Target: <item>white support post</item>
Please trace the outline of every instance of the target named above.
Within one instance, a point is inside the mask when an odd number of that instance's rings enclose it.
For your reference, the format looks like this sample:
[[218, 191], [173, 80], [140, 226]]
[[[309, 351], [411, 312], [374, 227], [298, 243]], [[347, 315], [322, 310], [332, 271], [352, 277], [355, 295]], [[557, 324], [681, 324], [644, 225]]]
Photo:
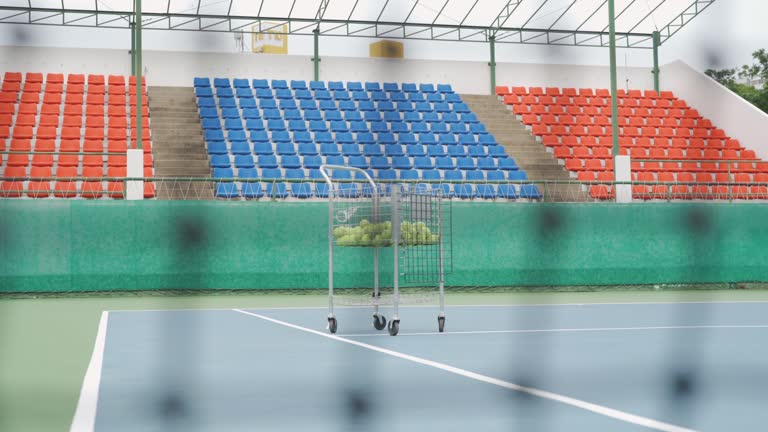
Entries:
[[627, 182], [627, 184], [617, 185], [615, 187], [616, 203], [632, 203], [632, 187], [629, 183], [631, 180], [631, 163], [630, 156], [622, 155], [615, 156], [615, 182]]
[[[142, 149], [129, 149], [127, 152], [127, 178], [143, 178], [144, 174], [144, 153]], [[126, 200], [144, 200], [144, 181], [126, 181]]]

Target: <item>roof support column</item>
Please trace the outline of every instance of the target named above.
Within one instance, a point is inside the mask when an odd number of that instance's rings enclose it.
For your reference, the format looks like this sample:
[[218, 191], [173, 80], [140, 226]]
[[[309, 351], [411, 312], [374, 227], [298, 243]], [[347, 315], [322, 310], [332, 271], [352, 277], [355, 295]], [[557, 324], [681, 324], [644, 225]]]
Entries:
[[652, 72], [654, 76], [654, 88], [657, 93], [660, 91], [660, 77], [659, 58], [660, 36], [660, 32], [654, 30], [653, 35], [653, 55], [654, 67]]
[[489, 62], [490, 70], [490, 94], [495, 96], [496, 78], [496, 65], [495, 46], [495, 42], [496, 38], [492, 35], [489, 39], [490, 45], [490, 64]]
[[133, 75], [135, 70], [136, 60], [136, 36], [135, 23], [132, 19], [129, 25], [130, 26], [131, 40], [131, 49], [130, 53], [131, 57], [131, 75]]
[[[132, 65], [133, 69], [132, 73], [136, 81], [136, 115], [131, 117], [132, 137], [132, 145], [127, 151], [126, 174], [128, 178], [144, 178], [144, 156], [142, 147], [143, 125], [143, 96], [144, 88], [143, 84], [142, 37], [142, 25], [141, 0], [135, 0], [135, 20], [131, 30], [136, 35], [132, 39]], [[144, 196], [144, 180], [125, 181], [125, 199], [130, 200], [142, 200]], [[129, 81], [129, 91], [131, 86]]]
[[135, 139], [137, 149], [142, 149], [142, 133], [143, 123], [142, 119], [143, 113], [143, 80], [142, 76], [143, 72], [142, 51], [142, 15], [141, 8], [142, 0], [135, 0], [135, 16], [135, 30], [136, 34], [135, 41], [135, 53], [134, 75], [136, 79], [136, 129], [137, 135]]
[[610, 79], [611, 101], [612, 114], [611, 115], [612, 131], [613, 153], [614, 159], [618, 155], [620, 150], [619, 145], [619, 129], [617, 91], [617, 62], [616, 45], [615, 22], [615, 0], [608, 0], [609, 22], [609, 40], [610, 62]]
[[319, 55], [319, 28], [313, 29], [314, 47], [314, 55], [313, 59], [314, 67], [314, 80], [319, 82], [319, 64], [320, 60]]

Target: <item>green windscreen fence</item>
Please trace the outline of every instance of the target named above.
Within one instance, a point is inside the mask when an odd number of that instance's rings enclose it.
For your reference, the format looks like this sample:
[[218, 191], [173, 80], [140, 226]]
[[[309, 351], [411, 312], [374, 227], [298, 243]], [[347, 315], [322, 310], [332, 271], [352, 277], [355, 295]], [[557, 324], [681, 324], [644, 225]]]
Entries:
[[[269, 289], [326, 288], [328, 267], [327, 203], [179, 201], [107, 202], [8, 200], [0, 202], [0, 290], [4, 292], [46, 292], [178, 289]], [[768, 242], [768, 206], [756, 203], [720, 204], [675, 203], [641, 204], [577, 204], [477, 203], [453, 203], [452, 273], [447, 276], [447, 286], [558, 286], [749, 282], [768, 282], [768, 259], [764, 250]], [[336, 287], [370, 287], [373, 279], [373, 252], [369, 248], [337, 248], [335, 275]], [[382, 285], [392, 284], [392, 249], [381, 249]]]

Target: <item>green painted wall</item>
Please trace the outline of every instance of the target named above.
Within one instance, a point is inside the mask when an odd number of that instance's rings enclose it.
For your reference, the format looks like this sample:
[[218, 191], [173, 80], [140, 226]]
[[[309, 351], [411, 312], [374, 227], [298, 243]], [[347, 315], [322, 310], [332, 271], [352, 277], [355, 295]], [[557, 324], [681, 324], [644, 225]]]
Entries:
[[[244, 203], [155, 201], [131, 202], [41, 201], [0, 200], [0, 291], [128, 290], [178, 288], [327, 288], [327, 208], [325, 203]], [[456, 203], [453, 207], [453, 240], [454, 270], [446, 280], [452, 286], [569, 285], [592, 285], [768, 281], [768, 258], [764, 252], [768, 241], [768, 205], [753, 203], [725, 204], [562, 204]], [[339, 287], [371, 286], [372, 250], [338, 248], [336, 282]], [[383, 249], [382, 269], [391, 269], [391, 250]], [[383, 283], [391, 283], [390, 271], [386, 271]]]

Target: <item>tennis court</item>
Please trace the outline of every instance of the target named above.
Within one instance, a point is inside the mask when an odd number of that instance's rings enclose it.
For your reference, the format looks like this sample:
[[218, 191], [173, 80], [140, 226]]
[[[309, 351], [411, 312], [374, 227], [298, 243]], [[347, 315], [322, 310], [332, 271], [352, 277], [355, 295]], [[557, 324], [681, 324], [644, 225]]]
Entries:
[[446, 333], [437, 333], [436, 307], [424, 306], [401, 308], [401, 332], [395, 338], [373, 328], [369, 308], [337, 308], [339, 328], [335, 336], [328, 333], [325, 307], [313, 307], [111, 311], [101, 314], [93, 356], [86, 374], [72, 431], [161, 431], [276, 430], [287, 431], [392, 430], [405, 431], [428, 430], [623, 431], [648, 430], [674, 431], [697, 430], [716, 431], [759, 430], [768, 420], [764, 405], [768, 376], [768, 347], [763, 342], [768, 334], [768, 301], [705, 301], [706, 294], [680, 295], [645, 293], [642, 302], [594, 302], [595, 295], [583, 295], [584, 303], [525, 305], [488, 304], [448, 307]]

